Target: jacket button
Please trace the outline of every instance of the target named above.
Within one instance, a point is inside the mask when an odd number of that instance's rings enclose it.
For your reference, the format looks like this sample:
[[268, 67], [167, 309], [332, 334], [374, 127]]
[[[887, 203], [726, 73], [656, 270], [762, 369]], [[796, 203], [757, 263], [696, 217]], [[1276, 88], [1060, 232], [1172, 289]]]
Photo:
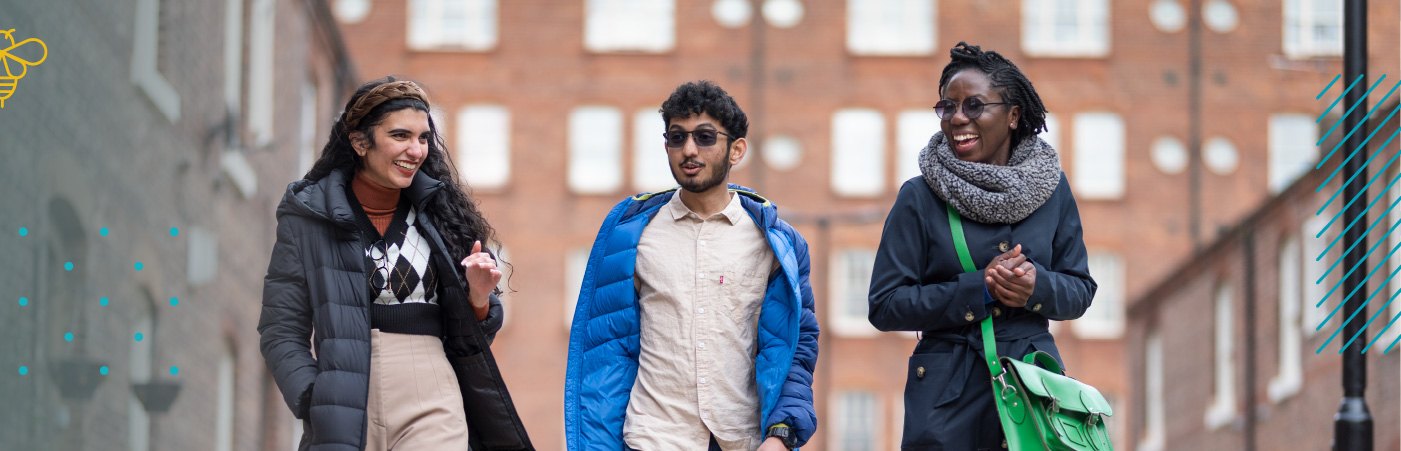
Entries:
[[970, 311], [966, 312], [964, 317], [966, 321], [970, 321], [970, 322], [974, 320], [974, 314]]
[[1042, 309], [1041, 308], [1042, 305], [1038, 303], [1038, 304], [1033, 305], [1032, 310], [1032, 311], [1037, 312], [1038, 312]]
[[1009, 244], [1007, 241], [1003, 241], [998, 244], [998, 248], [1000, 252], [1006, 252], [1010, 249]]
[[926, 370], [923, 366], [921, 366], [916, 368], [916, 374], [917, 378], [923, 378], [925, 374]]
[[993, 307], [993, 315], [994, 317], [998, 317], [1002, 314], [1002, 310], [998, 307], [994, 306], [996, 307]]

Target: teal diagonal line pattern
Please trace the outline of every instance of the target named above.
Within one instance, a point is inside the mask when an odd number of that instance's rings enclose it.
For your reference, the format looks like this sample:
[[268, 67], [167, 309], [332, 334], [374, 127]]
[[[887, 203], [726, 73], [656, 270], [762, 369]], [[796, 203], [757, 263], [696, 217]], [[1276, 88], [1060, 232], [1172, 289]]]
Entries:
[[[1351, 298], [1361, 289], [1366, 286], [1365, 281], [1369, 280], [1383, 265], [1379, 265], [1370, 271], [1363, 277], [1364, 283], [1352, 289], [1330, 312], [1319, 325], [1320, 327], [1325, 324], [1342, 309]], [[1320, 353], [1335, 338], [1343, 331], [1345, 325], [1350, 322], [1356, 315], [1362, 311], [1359, 309], [1348, 316], [1335, 332], [1331, 334], [1325, 342], [1316, 350], [1316, 354]], [[1401, 249], [1401, 242], [1392, 247], [1386, 258], [1388, 259], [1399, 249]], [[1363, 303], [1364, 307], [1376, 293], [1374, 290], [1373, 294], [1364, 299]]]
[[[1344, 162], [1351, 159], [1369, 143], [1382, 129], [1379, 127], [1370, 132], [1368, 135], [1349, 156]], [[1322, 183], [1320, 187], [1325, 186], [1340, 172], [1343, 166], [1340, 164]], [[1377, 151], [1371, 154], [1361, 167], [1367, 167], [1376, 156], [1381, 154], [1381, 150], [1386, 146], [1378, 146]], [[1401, 110], [1401, 103], [1395, 108], [1380, 122], [1386, 123]], [[1351, 175], [1341, 184], [1345, 186], [1362, 173], [1356, 172]], [[1337, 197], [1337, 192], [1321, 207], [1325, 209], [1330, 202]], [[1401, 83], [1398, 83], [1398, 87], [1401, 87]]]
[[[1385, 303], [1377, 307], [1376, 312], [1368, 318], [1368, 319], [1357, 332], [1350, 337], [1339, 349], [1339, 355], [1345, 350], [1364, 333], [1377, 318], [1385, 312], [1395, 298], [1395, 293], [1389, 297]], [[1380, 285], [1363, 303], [1364, 306], [1368, 305], [1371, 299], [1378, 294], [1386, 292], [1390, 282], [1401, 269], [1401, 265], [1390, 272]], [[1363, 310], [1359, 310], [1350, 315], [1345, 324], [1351, 321], [1351, 319]], [[1370, 343], [1360, 351], [1364, 352], [1370, 347]], [[1385, 328], [1377, 335], [1380, 336], [1385, 333]]]
[[[1318, 100], [1341, 78], [1341, 74], [1337, 74], [1316, 96], [1316, 100]], [[1324, 114], [1327, 114], [1326, 110]]]
[[[1329, 244], [1316, 258], [1315, 261], [1321, 261], [1323, 256], [1337, 243], [1344, 237], [1345, 233], [1353, 227], [1361, 219], [1361, 215], [1348, 223]], [[1387, 185], [1383, 190], [1390, 190], [1401, 178], [1401, 173], [1398, 173]], [[1372, 199], [1363, 210], [1370, 211], [1373, 206], [1383, 198], [1379, 196]], [[1382, 217], [1378, 217], [1367, 229], [1366, 234], [1379, 223]], [[1349, 251], [1357, 245], [1360, 241], [1351, 243], [1344, 252], [1345, 253]], [[1336, 261], [1324, 274], [1324, 278], [1337, 265]], [[1387, 212], [1391, 211], [1396, 205], [1396, 201], [1393, 201], [1387, 209]], [[1348, 204], [1350, 206], [1352, 202]]]
[[[1351, 106], [1342, 114], [1337, 122], [1322, 136], [1318, 140], [1315, 145], [1320, 145], [1344, 122], [1343, 120], [1357, 108], [1365, 103], [1367, 98], [1374, 89], [1379, 86], [1381, 82], [1385, 80], [1387, 75], [1383, 74], [1362, 96], [1359, 101]], [[1325, 160], [1332, 155], [1331, 151], [1325, 159]], [[1381, 105], [1380, 101], [1375, 105]], [[1359, 121], [1360, 124], [1366, 121]], [[1347, 140], [1344, 137], [1343, 141]]]
[[[1392, 316], [1390, 321], [1382, 327], [1381, 331], [1360, 351], [1365, 353], [1384, 335], [1401, 316], [1401, 312], [1398, 315]], [[1398, 296], [1401, 295], [1401, 289], [1391, 293], [1386, 303], [1378, 307], [1377, 311], [1367, 323], [1369, 325], [1378, 317], [1389, 308]], [[1388, 278], [1388, 283], [1383, 284], [1384, 287], [1389, 286], [1390, 279], [1396, 275], [1397, 270], [1393, 270], [1392, 274]], [[1363, 329], [1365, 330], [1367, 326], [1364, 325]], [[1397, 269], [1401, 269], [1399, 265]], [[1346, 348], [1345, 344], [1343, 347]]]
[[[1397, 88], [1401, 88], [1401, 83], [1391, 85], [1391, 90], [1386, 93], [1376, 105], [1372, 105], [1372, 108], [1367, 109], [1367, 113], [1358, 119], [1358, 125], [1352, 126], [1352, 130], [1348, 130], [1348, 134], [1344, 134], [1332, 148], [1326, 155], [1318, 161], [1318, 165], [1313, 169], [1318, 169], [1323, 168], [1323, 162], [1328, 160], [1328, 158], [1332, 158], [1332, 154], [1338, 153], [1338, 148], [1342, 148], [1342, 144], [1346, 144], [1353, 133], [1357, 133], [1363, 127], [1367, 126], [1367, 119], [1372, 118], [1372, 113], [1377, 112], [1377, 108], [1381, 108], [1381, 104], [1386, 104], [1387, 99], [1397, 92]], [[1349, 148], [1348, 153], [1348, 158], [1337, 165], [1340, 168], [1357, 153], [1356, 148]], [[1323, 140], [1318, 140], [1317, 146], [1323, 146]], [[1323, 185], [1319, 185], [1317, 190], [1323, 190]], [[1339, 126], [1342, 122], [1342, 119], [1338, 119]], [[1363, 104], [1353, 105], [1356, 106]]]
[[[1372, 157], [1369, 157], [1368, 162], [1369, 163], [1387, 147], [1401, 132], [1401, 128], [1398, 128], [1398, 130], [1393, 132], [1381, 145], [1377, 146], [1378, 152], [1374, 153]], [[1372, 183], [1388, 169], [1393, 162], [1397, 161], [1398, 156], [1401, 156], [1401, 153], [1393, 153], [1393, 155], [1388, 161], [1386, 165], [1382, 168], [1368, 181], [1368, 186]], [[1321, 215], [1326, 208], [1342, 193], [1342, 189], [1336, 191], [1319, 209], [1314, 215]], [[1329, 222], [1329, 226], [1342, 213], [1340, 212], [1332, 216]], [[1392, 114], [1396, 114], [1397, 111], [1401, 111], [1401, 106], [1398, 106], [1398, 108], [1393, 110]], [[1356, 175], [1355, 173], [1354, 176], [1348, 178], [1349, 183]], [[1321, 229], [1318, 236], [1322, 236], [1322, 231]], [[1370, 141], [1371, 137], [1370, 134], [1367, 140]]]
[[[1371, 246], [1365, 254], [1363, 258], [1353, 265], [1350, 268], [1344, 275], [1339, 278], [1338, 282], [1334, 283], [1329, 291], [1318, 301], [1317, 305], [1321, 305], [1327, 299], [1341, 286], [1344, 280], [1357, 270], [1366, 259], [1383, 243], [1380, 240]], [[1391, 225], [1387, 232], [1388, 235], [1394, 231], [1399, 226], [1401, 226], [1401, 221]], [[1349, 247], [1349, 251], [1362, 241], [1355, 242]], [[1363, 280], [1370, 279], [1372, 274], [1370, 272]], [[1314, 283], [1321, 283], [1323, 279], [1322, 277]], [[1390, 258], [1391, 254], [1390, 252], [1386, 258]], [[1348, 293], [1350, 298], [1352, 293]], [[1393, 202], [1393, 206], [1397, 203]], [[1342, 261], [1341, 257], [1338, 261]], [[1357, 288], [1354, 288], [1354, 293]], [[1394, 253], [1395, 249], [1391, 251]], [[1344, 252], [1345, 255], [1348, 252]], [[1372, 272], [1375, 272], [1375, 268]], [[1334, 266], [1336, 266], [1336, 261]]]
[[1347, 93], [1354, 89], [1364, 77], [1364, 75], [1360, 75], [1353, 81], [1347, 87], [1327, 108], [1323, 113], [1318, 116], [1315, 123], [1320, 123], [1323, 118], [1339, 103], [1343, 100]]

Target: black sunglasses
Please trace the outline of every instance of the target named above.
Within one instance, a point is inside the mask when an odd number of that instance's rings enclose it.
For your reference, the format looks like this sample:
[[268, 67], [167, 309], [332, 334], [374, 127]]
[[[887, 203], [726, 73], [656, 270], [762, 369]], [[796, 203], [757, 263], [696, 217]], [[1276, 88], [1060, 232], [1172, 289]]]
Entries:
[[[970, 120], [978, 118], [982, 113], [986, 105], [1006, 105], [1011, 103], [1005, 102], [985, 102], [974, 97], [964, 98], [962, 105], [962, 109], [965, 116]], [[938, 117], [943, 120], [951, 120], [957, 112], [958, 104], [951, 100], [945, 99], [937, 102], [933, 107]]]
[[690, 131], [672, 130], [664, 133], [666, 146], [669, 148], [681, 148], [685, 146], [689, 136], [694, 136], [695, 143], [699, 147], [708, 147], [713, 146], [717, 143], [719, 135], [723, 135], [733, 140], [734, 136], [714, 129], [697, 129]]

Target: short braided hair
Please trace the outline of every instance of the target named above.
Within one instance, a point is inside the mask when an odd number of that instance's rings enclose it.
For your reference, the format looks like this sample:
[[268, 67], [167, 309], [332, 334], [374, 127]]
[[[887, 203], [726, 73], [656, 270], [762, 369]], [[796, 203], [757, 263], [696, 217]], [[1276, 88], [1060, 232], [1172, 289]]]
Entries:
[[956, 74], [967, 69], [975, 69], [987, 75], [991, 82], [991, 87], [1001, 90], [1003, 101], [1019, 107], [1021, 112], [1017, 128], [1011, 133], [1011, 146], [1014, 150], [1023, 139], [1034, 136], [1047, 130], [1045, 121], [1046, 110], [1038, 94], [1030, 81], [1016, 65], [995, 51], [984, 51], [979, 47], [961, 41], [950, 50], [951, 61], [944, 67], [939, 82], [939, 92], [942, 94], [949, 80]]

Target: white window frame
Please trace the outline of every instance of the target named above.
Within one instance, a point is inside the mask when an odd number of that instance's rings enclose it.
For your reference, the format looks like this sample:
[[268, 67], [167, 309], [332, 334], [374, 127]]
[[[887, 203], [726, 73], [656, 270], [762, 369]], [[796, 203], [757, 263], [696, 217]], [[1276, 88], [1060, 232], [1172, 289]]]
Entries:
[[839, 336], [857, 338], [877, 336], [880, 332], [871, 325], [868, 315], [870, 278], [875, 259], [876, 250], [864, 248], [841, 248], [831, 254], [829, 277], [831, 294], [829, 298], [833, 331]]
[[1235, 353], [1234, 292], [1233, 284], [1222, 283], [1216, 288], [1213, 298], [1213, 357], [1213, 393], [1212, 400], [1203, 417], [1205, 426], [1212, 431], [1230, 424], [1236, 420], [1238, 410], [1236, 397], [1234, 357]]
[[1326, 302], [1321, 306], [1315, 306], [1338, 277], [1336, 270], [1320, 283], [1316, 283], [1331, 264], [1338, 252], [1338, 245], [1320, 260], [1315, 260], [1335, 235], [1339, 227], [1334, 227], [1320, 237], [1315, 237], [1335, 212], [1327, 209], [1323, 214], [1311, 217], [1305, 221], [1300, 232], [1303, 252], [1303, 273], [1302, 322], [1301, 326], [1305, 337], [1311, 337], [1322, 331], [1317, 329], [1320, 322], [1329, 314], [1331, 302]]
[[215, 451], [232, 451], [236, 449], [235, 438], [237, 403], [237, 355], [231, 344], [225, 344], [216, 367], [216, 409], [213, 439]]
[[276, 0], [252, 0], [250, 11], [249, 38], [249, 83], [248, 96], [249, 110], [247, 115], [250, 134], [256, 147], [268, 146], [273, 140], [276, 115], [275, 102], [275, 88], [276, 10], [278, 4]]
[[[1041, 57], [1088, 58], [1108, 57], [1112, 33], [1111, 9], [1109, 0], [1022, 0], [1022, 49], [1030, 56]], [[1075, 33], [1063, 35], [1055, 30], [1056, 7], [1062, 5], [1062, 2], [1073, 3], [1075, 18]]]
[[510, 181], [512, 152], [511, 143], [511, 112], [505, 105], [481, 103], [466, 105], [459, 109], [456, 118], [457, 147], [455, 151], [458, 156], [455, 162], [463, 181], [476, 189], [498, 190], [506, 187]]
[[1271, 115], [1268, 123], [1269, 153], [1268, 178], [1270, 193], [1280, 193], [1297, 179], [1312, 170], [1319, 157], [1319, 150], [1315, 143], [1318, 137], [1317, 127], [1313, 117], [1306, 114], [1285, 113]]
[[1165, 429], [1164, 362], [1164, 355], [1161, 334], [1156, 327], [1147, 334], [1145, 341], [1144, 358], [1144, 380], [1145, 396], [1144, 417], [1143, 421], [1144, 433], [1138, 444], [1139, 451], [1160, 451], [1164, 450]]
[[669, 157], [662, 136], [667, 126], [655, 108], [644, 108], [635, 113], [633, 118], [632, 167], [632, 187], [639, 192], [655, 192], [667, 189], [677, 185], [670, 169]]
[[1343, 1], [1334, 0], [1338, 6], [1336, 13], [1338, 34], [1336, 43], [1330, 43], [1314, 34], [1312, 29], [1322, 24], [1329, 17], [1316, 15], [1314, 4], [1330, 0], [1285, 0], [1283, 6], [1284, 11], [1282, 23], [1283, 29], [1283, 51], [1288, 58], [1301, 59], [1324, 57], [1337, 57], [1342, 55], [1344, 38], [1343, 33], [1344, 20], [1343, 15]]
[[1073, 179], [1076, 197], [1086, 199], [1115, 200], [1120, 199], [1124, 196], [1126, 188], [1126, 133], [1124, 120], [1119, 114], [1105, 111], [1076, 113], [1073, 121], [1074, 159]]
[[1277, 403], [1298, 393], [1302, 386], [1303, 379], [1302, 362], [1302, 335], [1300, 317], [1300, 308], [1304, 303], [1300, 284], [1302, 277], [1302, 257], [1298, 238], [1289, 237], [1279, 246], [1278, 263], [1278, 342], [1277, 353], [1278, 373], [1269, 381], [1267, 393], [1271, 401]]
[[160, 73], [158, 63], [159, 59], [160, 11], [160, 0], [138, 0], [136, 5], [132, 61], [130, 71], [131, 79], [164, 116], [171, 122], [177, 122], [181, 116], [181, 98], [179, 93], [164, 75]]
[[[879, 449], [882, 429], [881, 423], [882, 399], [878, 392], [869, 390], [840, 390], [835, 394], [832, 409], [829, 413], [834, 420], [830, 438], [833, 449], [840, 447], [844, 450], [853, 449], [841, 446], [846, 445], [845, 440], [851, 428], [866, 428], [869, 436], [868, 449], [873, 451]], [[869, 402], [870, 407], [863, 412], [852, 404], [857, 401], [862, 402]]]
[[877, 197], [884, 193], [887, 185], [885, 181], [887, 147], [885, 117], [878, 111], [861, 107], [837, 110], [832, 116], [831, 167], [831, 182], [833, 190], [837, 195], [847, 197]]
[[[497, 0], [410, 0], [407, 4], [407, 29], [406, 44], [410, 50], [421, 51], [455, 51], [478, 52], [492, 50], [497, 46], [499, 33], [499, 6]], [[465, 16], [465, 28], [458, 30], [446, 29], [448, 19], [454, 11]]]
[[937, 5], [935, 0], [848, 0], [846, 10], [847, 28], [846, 39], [847, 51], [857, 55], [886, 56], [920, 56], [933, 54], [937, 33]]
[[313, 79], [308, 77], [301, 86], [300, 98], [301, 96], [299, 137], [297, 149], [298, 161], [296, 177], [299, 177], [307, 173], [315, 161], [317, 152], [316, 145], [318, 133], [318, 120], [319, 90]]
[[566, 330], [571, 330], [578, 299], [587, 267], [587, 263], [591, 249], [589, 246], [582, 246], [573, 249], [564, 254], [564, 286], [563, 301], [564, 313], [563, 324]]
[[569, 141], [570, 151], [568, 177], [568, 185], [574, 193], [586, 195], [614, 194], [622, 185], [622, 162], [623, 119], [620, 111], [615, 107], [593, 105], [576, 107], [570, 114], [569, 127]]
[[[1374, 322], [1379, 323], [1378, 327], [1384, 327], [1391, 322], [1393, 317], [1401, 314], [1401, 294], [1392, 299], [1393, 294], [1401, 289], [1401, 273], [1392, 274], [1401, 270], [1401, 251], [1397, 251], [1387, 261], [1386, 271], [1390, 279], [1385, 292], [1381, 293], [1373, 303], [1376, 309], [1390, 301], [1386, 314], [1377, 318]], [[1401, 334], [1401, 319], [1381, 333], [1381, 338], [1376, 340], [1372, 348], [1382, 354], [1395, 338]], [[1388, 229], [1392, 226], [1401, 221], [1401, 204], [1397, 204], [1388, 214], [1388, 221], [1385, 225]], [[1401, 233], [1393, 231], [1387, 234], [1387, 252], [1401, 244]], [[1401, 182], [1397, 182], [1388, 192], [1388, 205], [1401, 199]], [[1392, 177], [1401, 176], [1400, 172]]]
[[1061, 132], [1062, 128], [1058, 115], [1052, 113], [1045, 113], [1045, 124], [1046, 130], [1037, 135], [1037, 136], [1059, 152], [1063, 151], [1062, 146]]
[[674, 49], [676, 38], [676, 0], [586, 0], [584, 15], [584, 48], [591, 52], [627, 52], [664, 53]]
[[242, 63], [243, 39], [243, 4], [245, 0], [226, 0], [225, 16], [224, 53], [224, 98], [226, 111], [233, 119], [241, 119], [242, 105], [242, 79], [244, 67]]
[[187, 268], [186, 270], [188, 283], [192, 286], [200, 286], [215, 281], [219, 275], [219, 258], [218, 235], [206, 227], [198, 226], [190, 226], [188, 230]]
[[[154, 306], [150, 300], [146, 299], [141, 309], [134, 330], [145, 335], [142, 341], [133, 341], [128, 360], [130, 383], [135, 384], [149, 383], [152, 378], [154, 357], [153, 345], [155, 336]], [[128, 428], [128, 451], [150, 451], [151, 423], [149, 414], [136, 393], [131, 391], [127, 404]]]
[[919, 156], [921, 152], [927, 145], [933, 134], [941, 130], [941, 122], [936, 113], [928, 108], [901, 111], [897, 118], [897, 131], [896, 142], [897, 150], [896, 175], [893, 181], [893, 186], [898, 190], [908, 179], [922, 175], [919, 165]]
[[1126, 294], [1125, 278], [1127, 261], [1117, 253], [1105, 251], [1092, 251], [1088, 253], [1089, 270], [1099, 285], [1089, 308], [1082, 317], [1073, 321], [1071, 325], [1077, 337], [1088, 339], [1117, 339], [1123, 336], [1124, 329], [1124, 310]]

